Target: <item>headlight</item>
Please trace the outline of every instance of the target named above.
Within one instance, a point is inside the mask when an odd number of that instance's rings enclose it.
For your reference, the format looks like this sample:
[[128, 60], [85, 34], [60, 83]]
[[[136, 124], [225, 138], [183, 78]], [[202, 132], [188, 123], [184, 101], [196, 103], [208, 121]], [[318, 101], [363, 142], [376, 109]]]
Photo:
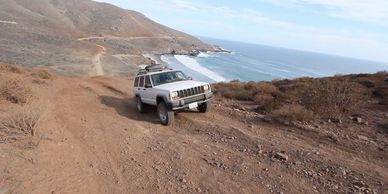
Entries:
[[210, 86], [209, 85], [205, 85], [204, 88], [204, 90], [207, 91], [205, 92], [210, 91]]
[[179, 96], [177, 91], [173, 92], [171, 92], [170, 95], [172, 100], [180, 99], [179, 98]]

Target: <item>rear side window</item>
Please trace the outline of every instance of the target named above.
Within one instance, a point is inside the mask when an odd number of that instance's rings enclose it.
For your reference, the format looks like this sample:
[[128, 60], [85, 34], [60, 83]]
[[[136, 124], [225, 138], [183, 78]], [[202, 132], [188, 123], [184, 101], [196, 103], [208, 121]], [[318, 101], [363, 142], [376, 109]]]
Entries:
[[135, 78], [134, 87], [138, 87], [139, 81], [139, 77], [137, 77]]
[[139, 87], [144, 87], [144, 76], [140, 77], [139, 83]]
[[151, 84], [151, 81], [149, 76], [145, 76], [145, 84]]

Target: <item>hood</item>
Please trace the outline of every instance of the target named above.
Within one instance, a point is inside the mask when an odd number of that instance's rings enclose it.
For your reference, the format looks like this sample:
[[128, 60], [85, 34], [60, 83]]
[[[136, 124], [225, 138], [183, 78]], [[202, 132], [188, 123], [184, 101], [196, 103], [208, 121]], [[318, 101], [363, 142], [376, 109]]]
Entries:
[[191, 88], [205, 85], [209, 85], [208, 83], [204, 82], [195, 81], [191, 80], [184, 80], [186, 81], [181, 81], [165, 84], [164, 84], [157, 86], [153, 87], [155, 88], [170, 91], [176, 91]]

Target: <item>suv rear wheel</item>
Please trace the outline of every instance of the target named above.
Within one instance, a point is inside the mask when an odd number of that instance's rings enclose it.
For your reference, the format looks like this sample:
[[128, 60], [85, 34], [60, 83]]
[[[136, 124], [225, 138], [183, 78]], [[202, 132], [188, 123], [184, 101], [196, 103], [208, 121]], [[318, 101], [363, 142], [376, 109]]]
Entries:
[[174, 120], [174, 112], [168, 110], [166, 104], [163, 102], [159, 102], [157, 106], [157, 110], [158, 114], [160, 120], [163, 125], [170, 125]]
[[211, 106], [210, 101], [207, 101], [207, 102], [200, 104], [197, 109], [198, 109], [198, 111], [202, 113], [206, 113], [210, 111]]
[[143, 103], [142, 102], [140, 97], [138, 95], [136, 98], [136, 105], [138, 112], [143, 113], [145, 112], [145, 104]]

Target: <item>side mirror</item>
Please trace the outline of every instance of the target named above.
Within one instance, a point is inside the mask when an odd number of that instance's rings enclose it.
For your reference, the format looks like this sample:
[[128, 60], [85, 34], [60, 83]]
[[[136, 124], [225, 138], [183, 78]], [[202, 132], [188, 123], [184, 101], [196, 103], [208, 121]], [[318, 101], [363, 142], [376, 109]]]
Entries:
[[189, 76], [188, 79], [189, 80], [193, 80], [193, 78]]
[[152, 84], [148, 83], [146, 83], [145, 86], [145, 88], [152, 88]]

